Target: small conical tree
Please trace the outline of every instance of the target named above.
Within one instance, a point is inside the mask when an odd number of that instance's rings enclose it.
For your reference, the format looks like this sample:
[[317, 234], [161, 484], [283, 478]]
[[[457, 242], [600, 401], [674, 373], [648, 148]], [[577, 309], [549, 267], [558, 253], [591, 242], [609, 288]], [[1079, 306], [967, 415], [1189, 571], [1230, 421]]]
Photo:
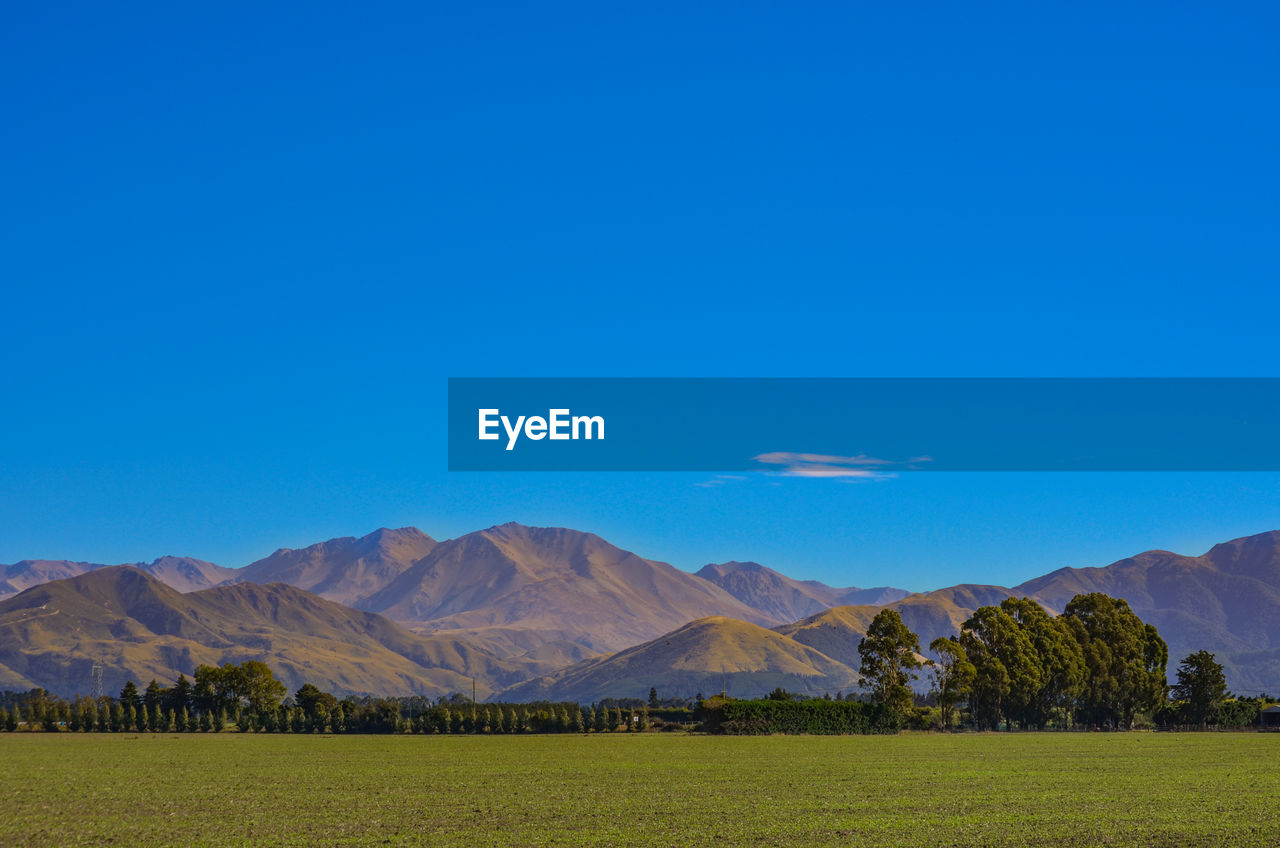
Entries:
[[212, 719], [209, 711], [205, 710], [200, 713], [196, 726], [200, 732], [209, 732], [212, 728]]
[[650, 725], [649, 710], [647, 705], [641, 709], [637, 729], [640, 731], [644, 731], [648, 729]]
[[617, 730], [617, 728], [623, 724], [623, 717], [621, 707], [616, 707], [612, 710], [610, 719], [612, 724], [611, 730]]
[[128, 703], [124, 709], [124, 731], [135, 730], [137, 726], [137, 716], [136, 711], [132, 703]]
[[105, 702], [100, 702], [97, 711], [97, 720], [95, 723], [95, 730], [98, 732], [109, 732], [111, 728], [111, 710]]
[[213, 732], [221, 732], [225, 727], [227, 723], [227, 715], [225, 709], [220, 708], [213, 717]]
[[9, 729], [10, 713], [0, 706], [0, 730], [8, 731]]
[[591, 711], [593, 729], [597, 732], [604, 732], [607, 724], [607, 709], [602, 707], [597, 709], [593, 704]]
[[22, 719], [20, 708], [15, 705], [13, 709], [8, 715], [6, 721], [6, 729], [10, 732], [15, 732]]
[[120, 732], [125, 725], [125, 713], [120, 703], [116, 702], [111, 711], [111, 719], [110, 724], [111, 728], [111, 732]]

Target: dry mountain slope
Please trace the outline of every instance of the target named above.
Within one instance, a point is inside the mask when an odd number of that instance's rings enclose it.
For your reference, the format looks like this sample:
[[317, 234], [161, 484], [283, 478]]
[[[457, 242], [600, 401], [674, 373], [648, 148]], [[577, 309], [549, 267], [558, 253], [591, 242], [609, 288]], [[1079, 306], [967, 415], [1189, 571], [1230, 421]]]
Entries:
[[244, 583], [181, 594], [138, 569], [120, 565], [41, 585], [0, 602], [0, 690], [40, 686], [66, 694], [89, 691], [91, 664], [100, 660], [105, 666], [106, 688], [118, 689], [126, 679], [172, 681], [180, 673], [191, 674], [196, 665], [259, 659], [268, 663], [291, 689], [308, 681], [331, 691], [437, 695], [470, 689], [470, 676], [478, 677], [481, 692], [512, 684], [542, 670], [503, 660], [458, 640], [417, 636], [376, 615], [353, 610], [290, 586]]
[[[109, 566], [95, 563], [61, 560], [24, 560], [14, 564], [0, 567], [0, 598], [8, 597], [36, 585], [76, 576]], [[150, 563], [132, 563], [131, 565], [149, 573], [181, 592], [211, 587], [229, 578], [236, 571], [204, 561], [188, 557], [164, 556]]]
[[[1280, 532], [1274, 531], [1218, 544], [1202, 556], [1192, 557], [1164, 551], [1149, 551], [1100, 568], [1064, 568], [1009, 589], [993, 586], [962, 585], [910, 596], [887, 605], [901, 613], [905, 623], [920, 636], [922, 648], [938, 636], [956, 634], [964, 620], [979, 606], [997, 604], [1007, 596], [1030, 596], [1057, 615], [1076, 594], [1099, 592], [1125, 599], [1140, 617], [1156, 626], [1169, 646], [1171, 678], [1180, 659], [1201, 648], [1215, 653], [1226, 669], [1229, 687], [1240, 693], [1280, 692]], [[879, 606], [837, 607], [798, 622], [777, 628], [780, 632], [846, 663], [857, 665], [856, 645]]]
[[361, 600], [383, 588], [429, 553], [438, 543], [415, 527], [397, 529], [382, 528], [360, 538], [348, 537], [336, 538], [300, 549], [282, 549], [235, 572], [229, 582], [287, 583], [346, 605], [359, 606]]
[[716, 616], [696, 620], [654, 640], [608, 656], [580, 663], [551, 676], [516, 686], [499, 696], [518, 700], [540, 698], [597, 701], [606, 697], [645, 697], [652, 686], [667, 695], [691, 696], [700, 691], [709, 695], [725, 689], [736, 697], [759, 697], [779, 686], [792, 691], [818, 694], [853, 688], [857, 675], [852, 669], [809, 647], [780, 634], [747, 622]]
[[1050, 608], [1061, 609], [1076, 593], [1101, 592], [1125, 599], [1139, 616], [1156, 626], [1169, 645], [1171, 672], [1188, 653], [1202, 649], [1214, 652], [1227, 669], [1229, 686], [1242, 693], [1280, 692], [1280, 530], [1220, 543], [1201, 556], [1191, 557], [1164, 551], [1149, 551], [1102, 568], [1064, 568], [1017, 586], [1015, 592], [1035, 597]]
[[[1015, 593], [1002, 587], [966, 584], [930, 592], [914, 594], [886, 605], [898, 611], [906, 625], [919, 636], [922, 651], [927, 654], [929, 643], [939, 636], [957, 635], [963, 622], [980, 606], [995, 605]], [[877, 612], [884, 607], [877, 605], [838, 606], [800, 621], [774, 628], [779, 632], [855, 668], [861, 664], [857, 646]]]
[[447, 632], [479, 638], [518, 630], [547, 642], [570, 641], [597, 651], [618, 650], [650, 639], [693, 620], [710, 615], [726, 615], [763, 624], [777, 624], [782, 620], [750, 608], [714, 584], [661, 562], [650, 561], [618, 548], [592, 534], [561, 528], [529, 527], [512, 523], [469, 534], [440, 544], [382, 590], [358, 605], [399, 621], [421, 623], [415, 630]]
[[695, 574], [719, 586], [751, 608], [782, 621], [792, 621], [810, 616], [835, 606], [865, 604], [885, 604], [906, 596], [910, 592], [890, 587], [863, 589], [855, 587], [835, 588], [814, 580], [797, 581], [756, 562], [728, 562], [706, 565]]

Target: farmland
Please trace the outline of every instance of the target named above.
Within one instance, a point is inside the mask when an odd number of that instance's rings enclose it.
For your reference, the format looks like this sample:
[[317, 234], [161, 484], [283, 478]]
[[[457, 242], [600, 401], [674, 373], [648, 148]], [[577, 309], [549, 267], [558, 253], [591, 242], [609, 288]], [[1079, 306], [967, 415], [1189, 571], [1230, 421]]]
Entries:
[[377, 736], [16, 733], [0, 735], [0, 845], [685, 845], [704, 842], [731, 845], [1280, 845], [1280, 734], [1001, 734], [727, 738], [672, 733], [545, 736]]

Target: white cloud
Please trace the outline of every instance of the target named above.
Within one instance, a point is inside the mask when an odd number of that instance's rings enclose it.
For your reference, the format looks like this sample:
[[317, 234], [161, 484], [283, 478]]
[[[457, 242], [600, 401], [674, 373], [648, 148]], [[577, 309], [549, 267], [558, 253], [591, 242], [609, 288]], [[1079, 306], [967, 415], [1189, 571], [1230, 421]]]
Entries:
[[[844, 456], [796, 452], [770, 452], [754, 457], [755, 461], [778, 468], [767, 473], [782, 476], [819, 478], [844, 478], [852, 480], [874, 480], [891, 479], [897, 475], [883, 469], [887, 467], [903, 467], [902, 463], [866, 455]], [[919, 463], [931, 461], [928, 456], [916, 456], [907, 461], [906, 467], [913, 467]]]

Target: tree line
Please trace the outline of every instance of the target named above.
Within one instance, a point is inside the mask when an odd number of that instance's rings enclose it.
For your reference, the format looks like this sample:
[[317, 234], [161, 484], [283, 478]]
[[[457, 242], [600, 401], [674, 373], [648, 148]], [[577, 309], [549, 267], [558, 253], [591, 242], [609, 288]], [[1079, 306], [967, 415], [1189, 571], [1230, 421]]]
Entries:
[[[1235, 699], [1227, 691], [1222, 666], [1206, 651], [1195, 652], [1180, 662], [1175, 687], [1167, 686], [1168, 647], [1154, 626], [1143, 622], [1124, 600], [1097, 593], [1076, 595], [1056, 617], [1031, 598], [1009, 598], [997, 605], [978, 608], [963, 624], [958, 636], [937, 638], [928, 646], [933, 658], [922, 658], [918, 636], [905, 625], [896, 609], [880, 609], [859, 645], [860, 673], [872, 701], [892, 709], [903, 725], [948, 729], [963, 726], [979, 729], [1033, 729], [1086, 727], [1129, 730], [1139, 719], [1156, 724], [1243, 726], [1254, 722], [1266, 699]], [[911, 684], [924, 669], [932, 676], [931, 707], [919, 707]]]
[[393, 698], [337, 696], [306, 683], [291, 695], [264, 662], [250, 661], [239, 664], [197, 667], [192, 681], [181, 675], [172, 687], [164, 687], [154, 680], [143, 690], [128, 680], [118, 696], [61, 698], [42, 689], [0, 695], [0, 730], [14, 731], [18, 729], [81, 732], [219, 732], [229, 728], [245, 732], [288, 733], [484, 733], [639, 732], [655, 727], [692, 722], [695, 711], [659, 701], [653, 691], [649, 702], [608, 700], [592, 704], [548, 701], [476, 703], [458, 693], [432, 700], [421, 696]]

